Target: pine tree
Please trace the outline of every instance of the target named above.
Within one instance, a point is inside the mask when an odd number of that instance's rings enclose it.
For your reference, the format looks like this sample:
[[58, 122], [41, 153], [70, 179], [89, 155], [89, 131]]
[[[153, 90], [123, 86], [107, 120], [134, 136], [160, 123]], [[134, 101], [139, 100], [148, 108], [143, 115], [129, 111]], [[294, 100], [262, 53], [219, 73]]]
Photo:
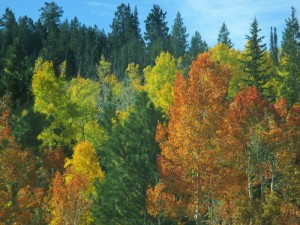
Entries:
[[105, 181], [101, 184], [97, 185], [98, 198], [94, 206], [92, 207], [94, 220], [98, 224], [122, 224], [126, 225], [135, 224], [151, 224], [151, 218], [146, 209], [146, 191], [149, 185], [153, 185], [157, 178], [156, 157], [159, 151], [159, 147], [155, 140], [155, 136], [156, 124], [160, 117], [158, 112], [154, 108], [153, 103], [152, 105], [144, 92], [139, 97], [133, 110], [125, 121], [116, 125], [107, 143], [104, 147], [105, 151], [101, 164], [105, 170]]
[[234, 47], [233, 46], [233, 44], [230, 38], [229, 37], [230, 32], [229, 32], [225, 23], [224, 21], [220, 29], [218, 36], [218, 43], [221, 43], [228, 46], [230, 48]]
[[292, 7], [291, 17], [286, 20], [286, 27], [283, 33], [282, 48], [282, 55], [281, 57], [283, 62], [282, 67], [282, 72], [285, 74], [282, 86], [280, 92], [284, 96], [288, 103], [288, 106], [292, 106], [294, 103], [299, 102], [300, 92], [300, 77], [299, 79], [300, 67], [299, 63], [300, 57], [300, 31], [299, 24], [298, 20], [296, 16], [296, 11], [294, 7]]
[[112, 64], [112, 69], [119, 79], [123, 79], [125, 74], [125, 70], [128, 64], [132, 62], [143, 64], [143, 55], [144, 43], [142, 39], [139, 26], [138, 13], [136, 7], [133, 13], [131, 10], [130, 5], [121, 4], [117, 9], [111, 27], [112, 31], [108, 36], [108, 40], [111, 52], [110, 56], [110, 60]]
[[145, 21], [146, 28], [146, 32], [144, 34], [144, 39], [146, 40], [147, 46], [147, 59], [148, 63], [153, 63], [154, 59], [159, 55], [161, 51], [165, 51], [169, 50], [169, 35], [168, 33], [169, 29], [167, 25], [166, 16], [167, 13], [162, 10], [158, 5], [154, 5], [147, 17]]
[[184, 55], [186, 51], [187, 45], [187, 39], [188, 35], [186, 32], [186, 28], [183, 23], [183, 20], [181, 16], [180, 12], [177, 12], [176, 17], [174, 21], [174, 26], [173, 24], [170, 40], [171, 48], [171, 52], [174, 57], [177, 58]]
[[264, 36], [259, 37], [259, 33], [261, 30], [258, 26], [258, 22], [256, 17], [251, 25], [250, 31], [250, 35], [246, 35], [246, 38], [248, 41], [246, 46], [245, 55], [247, 59], [244, 62], [245, 67], [245, 71], [249, 76], [248, 81], [247, 81], [250, 86], [255, 86], [260, 90], [262, 90], [262, 87], [265, 83], [267, 79], [264, 76], [265, 69], [263, 67], [265, 63], [264, 55], [266, 48], [266, 44], [262, 44], [262, 39], [263, 41]]
[[279, 64], [278, 53], [277, 36], [277, 32], [276, 27], [274, 27], [274, 31], [273, 32], [273, 27], [271, 27], [270, 36], [270, 55], [273, 62], [277, 67]]
[[199, 54], [204, 52], [208, 50], [208, 46], [206, 42], [207, 41], [202, 40], [200, 33], [197, 30], [191, 40], [189, 51], [189, 53], [191, 56], [192, 60], [195, 60], [198, 56]]

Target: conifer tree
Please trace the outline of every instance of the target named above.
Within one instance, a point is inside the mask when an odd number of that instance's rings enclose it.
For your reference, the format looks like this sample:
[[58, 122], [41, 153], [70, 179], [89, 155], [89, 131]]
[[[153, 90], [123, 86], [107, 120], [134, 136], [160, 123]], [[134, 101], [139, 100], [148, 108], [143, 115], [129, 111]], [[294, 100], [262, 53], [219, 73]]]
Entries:
[[103, 156], [101, 164], [105, 170], [105, 181], [101, 184], [97, 185], [98, 198], [95, 204], [92, 208], [94, 217], [96, 224], [109, 224], [113, 225], [122, 224], [126, 225], [137, 224], [154, 224], [146, 209], [146, 191], [149, 185], [153, 185], [156, 181], [158, 175], [156, 165], [156, 156], [160, 150], [155, 140], [155, 135], [156, 125], [160, 117], [158, 112], [157, 112], [145, 93], [141, 93], [137, 100], [135, 107], [124, 122], [116, 125], [108, 141], [104, 147], [105, 151]]
[[174, 21], [174, 24], [172, 28], [171, 39], [170, 38], [171, 46], [171, 52], [175, 58], [179, 58], [179, 57], [184, 55], [186, 51], [187, 45], [187, 39], [188, 35], [186, 32], [186, 28], [183, 23], [183, 19], [181, 16], [180, 12], [177, 12], [176, 17]]
[[166, 16], [167, 13], [162, 10], [158, 5], [154, 5], [147, 17], [145, 21], [146, 28], [146, 32], [144, 34], [144, 39], [146, 40], [147, 48], [147, 60], [149, 63], [153, 63], [153, 60], [159, 55], [161, 51], [167, 51], [169, 48], [169, 29], [167, 25]]
[[284, 78], [282, 86], [280, 91], [282, 96], [287, 100], [288, 106], [292, 106], [294, 103], [299, 102], [300, 92], [300, 75], [299, 77], [300, 69], [299, 61], [300, 59], [300, 31], [299, 24], [298, 20], [296, 16], [296, 11], [294, 7], [292, 7], [291, 17], [286, 20], [286, 27], [283, 33], [282, 48], [282, 52], [281, 61], [283, 61], [282, 66], [282, 70]]
[[112, 31], [108, 36], [108, 40], [110, 47], [110, 60], [112, 64], [112, 69], [119, 79], [124, 79], [124, 72], [128, 64], [132, 62], [142, 64], [144, 60], [143, 59], [143, 55], [144, 43], [142, 39], [139, 26], [138, 13], [136, 7], [132, 13], [130, 5], [121, 4], [117, 9], [111, 27]]
[[245, 67], [245, 71], [248, 75], [248, 83], [250, 86], [254, 86], [261, 90], [266, 81], [266, 77], [264, 77], [265, 68], [264, 70], [263, 66], [265, 63], [264, 55], [266, 48], [266, 44], [261, 43], [264, 37], [265, 36], [259, 36], [259, 32], [262, 30], [258, 27], [258, 22], [256, 18], [254, 18], [254, 20], [251, 25], [250, 31], [250, 35], [246, 35], [247, 43], [245, 53], [246, 58], [247, 58], [244, 62]]
[[278, 54], [277, 35], [277, 30], [275, 26], [273, 31], [273, 27], [271, 27], [270, 36], [270, 55], [273, 62], [277, 67], [279, 63]]
[[202, 40], [202, 38], [199, 32], [197, 30], [193, 36], [192, 36], [189, 50], [189, 54], [191, 55], [192, 60], [195, 60], [199, 54], [204, 52], [208, 50], [208, 46], [206, 42], [207, 41]]
[[226, 45], [230, 48], [234, 47], [233, 46], [233, 44], [230, 38], [229, 37], [230, 32], [229, 32], [225, 23], [224, 21], [220, 29], [218, 36], [218, 41], [217, 39], [218, 43], [220, 43]]

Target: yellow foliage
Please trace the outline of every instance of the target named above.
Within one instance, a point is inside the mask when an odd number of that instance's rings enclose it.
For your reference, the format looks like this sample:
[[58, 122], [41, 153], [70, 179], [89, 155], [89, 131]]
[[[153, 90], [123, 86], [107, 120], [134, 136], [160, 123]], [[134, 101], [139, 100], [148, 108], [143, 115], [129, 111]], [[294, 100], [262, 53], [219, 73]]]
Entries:
[[65, 164], [65, 168], [66, 168], [71, 172], [66, 174], [66, 180], [67, 184], [74, 176], [75, 175], [84, 175], [88, 181], [89, 184], [88, 191], [93, 192], [94, 190], [93, 184], [96, 179], [103, 181], [104, 177], [104, 173], [100, 167], [98, 157], [97, 157], [95, 149], [90, 142], [86, 141], [82, 141], [74, 147], [73, 159], [66, 159]]
[[144, 71], [146, 82], [145, 89], [148, 93], [150, 98], [153, 102], [156, 107], [161, 107], [164, 112], [167, 116], [168, 112], [169, 105], [173, 103], [173, 90], [174, 82], [178, 69], [177, 71], [176, 63], [174, 57], [170, 53], [166, 52], [162, 52], [156, 59], [154, 68], [149, 66], [143, 70]]

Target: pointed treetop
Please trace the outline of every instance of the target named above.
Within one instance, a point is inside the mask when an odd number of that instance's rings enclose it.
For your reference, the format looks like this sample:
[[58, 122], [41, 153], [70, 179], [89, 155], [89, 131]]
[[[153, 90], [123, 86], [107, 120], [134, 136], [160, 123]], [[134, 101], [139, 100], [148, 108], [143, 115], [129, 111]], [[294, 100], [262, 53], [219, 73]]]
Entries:
[[233, 46], [233, 44], [230, 38], [229, 37], [230, 32], [229, 32], [225, 23], [224, 21], [220, 29], [218, 36], [218, 41], [217, 39], [218, 43], [220, 43], [226, 45], [230, 48], [234, 47]]

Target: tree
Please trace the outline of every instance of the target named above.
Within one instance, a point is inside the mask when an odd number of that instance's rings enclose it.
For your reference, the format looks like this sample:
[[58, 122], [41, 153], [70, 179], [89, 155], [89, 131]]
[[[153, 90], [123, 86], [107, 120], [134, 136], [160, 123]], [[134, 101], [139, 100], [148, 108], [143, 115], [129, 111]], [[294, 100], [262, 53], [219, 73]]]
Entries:
[[39, 136], [39, 139], [43, 141], [43, 145], [54, 147], [59, 147], [63, 146], [68, 147], [72, 147], [77, 141], [89, 140], [98, 150], [106, 139], [106, 132], [102, 129], [98, 123], [99, 109], [97, 103], [97, 99], [100, 93], [100, 88], [99, 84], [90, 80], [81, 78], [74, 78], [68, 83], [65, 79], [64, 69], [62, 65], [62, 72], [57, 78], [54, 72], [53, 63], [47, 61], [43, 63], [41, 59], [37, 61], [35, 71], [32, 82], [32, 88], [35, 99], [34, 110], [45, 115], [50, 124], [42, 132]]
[[212, 48], [210, 48], [209, 52], [211, 53], [211, 57], [214, 61], [223, 63], [229, 67], [231, 74], [231, 79], [229, 84], [228, 95], [229, 99], [233, 99], [240, 89], [246, 86], [245, 79], [246, 81], [247, 75], [246, 73], [245, 73], [242, 61], [243, 60], [243, 56], [242, 52], [234, 49], [235, 48], [230, 48], [226, 45], [222, 44], [218, 44]]
[[174, 56], [176, 58], [180, 58], [178, 57], [184, 56], [185, 53], [187, 48], [187, 39], [188, 35], [186, 33], [186, 28], [183, 23], [183, 20], [181, 16], [180, 12], [177, 12], [172, 29], [170, 38], [171, 52]]
[[[0, 30], [1, 36], [0, 57], [0, 73], [4, 73], [4, 65], [6, 54], [8, 47], [12, 44], [15, 37], [16, 37], [17, 31], [17, 23], [13, 12], [8, 8], [5, 11], [5, 12], [0, 20]], [[2, 76], [1, 75], [0, 84], [0, 96], [2, 96], [5, 94], [5, 90], [6, 90]]]
[[36, 224], [43, 224], [43, 222], [40, 214], [41, 210], [41, 203], [44, 196], [44, 188], [37, 185], [36, 178], [36, 172], [37, 172], [34, 158], [29, 149], [22, 149], [22, 146], [18, 145], [12, 135], [11, 130], [12, 130], [8, 122], [10, 111], [7, 106], [9, 100], [4, 98], [0, 103], [0, 193], [1, 197], [0, 202], [0, 224], [27, 224], [32, 222]]
[[233, 44], [230, 38], [229, 37], [230, 32], [229, 32], [225, 23], [224, 21], [220, 29], [218, 36], [218, 41], [217, 39], [218, 43], [220, 43], [226, 45], [230, 48], [234, 47], [233, 46]]
[[268, 78], [266, 77], [265, 76], [265, 69], [263, 69], [263, 64], [264, 66], [265, 62], [264, 56], [266, 48], [266, 44], [261, 43], [264, 37], [265, 36], [259, 37], [258, 33], [262, 30], [258, 28], [258, 22], [256, 18], [255, 17], [251, 25], [250, 31], [250, 35], [246, 35], [246, 39], [248, 40], [246, 47], [245, 53], [246, 59], [244, 62], [245, 66], [245, 71], [248, 75], [248, 77], [247, 81], [250, 86], [254, 86], [256, 87], [261, 91], [262, 91], [262, 87], [266, 82]]
[[208, 50], [208, 46], [206, 42], [203, 40], [202, 39], [200, 34], [197, 30], [191, 39], [191, 41], [189, 49], [189, 53], [191, 57], [191, 61], [196, 60], [199, 54], [207, 51]]
[[101, 169], [98, 158], [97, 158], [95, 149], [89, 142], [85, 141], [78, 144], [74, 147], [73, 159], [66, 159], [65, 164], [66, 172], [62, 175], [61, 173], [57, 172], [52, 182], [52, 190], [51, 188], [52, 196], [50, 206], [53, 209], [52, 214], [52, 223], [55, 224], [90, 224], [91, 220], [90, 215], [90, 208], [96, 196], [94, 185], [94, 182], [97, 180], [102, 182], [104, 178], [104, 174]]
[[299, 102], [300, 91], [299, 88], [300, 84], [299, 73], [300, 69], [299, 65], [300, 53], [300, 31], [299, 24], [298, 20], [296, 16], [296, 10], [292, 7], [291, 17], [286, 20], [286, 27], [283, 33], [282, 45], [281, 68], [281, 74], [283, 77], [283, 81], [280, 90], [281, 95], [286, 99], [289, 107], [291, 107], [295, 103]]
[[61, 18], [63, 14], [63, 10], [61, 6], [60, 8], [55, 2], [45, 2], [45, 4], [39, 11], [41, 12], [40, 17], [41, 21], [46, 28], [48, 32], [52, 29], [54, 28], [58, 28], [60, 26]]
[[149, 97], [153, 102], [156, 107], [161, 108], [165, 115], [168, 115], [168, 110], [173, 101], [173, 89], [174, 81], [176, 76], [177, 70], [174, 57], [170, 53], [166, 52], [162, 52], [156, 59], [154, 67], [148, 67], [144, 69], [145, 78], [146, 82], [145, 88], [149, 95]]
[[40, 12], [40, 20], [43, 27], [43, 31], [45, 32], [43, 35], [45, 39], [41, 41], [43, 41], [43, 47], [40, 53], [40, 56], [47, 60], [51, 60], [54, 61], [54, 66], [55, 64], [56, 69], [58, 69], [59, 65], [63, 61], [62, 56], [62, 49], [58, 48], [60, 40], [57, 38], [59, 34], [59, 30], [61, 23], [61, 18], [63, 14], [63, 12], [62, 8], [58, 6], [55, 2], [45, 2], [45, 5], [39, 10]]
[[93, 206], [93, 216], [97, 224], [149, 224], [154, 219], [147, 213], [146, 206], [146, 191], [149, 185], [153, 185], [156, 181], [157, 177], [156, 156], [159, 152], [159, 148], [155, 140], [155, 132], [156, 124], [160, 117], [159, 113], [155, 110], [153, 105], [149, 100], [145, 92], [141, 92], [133, 109], [130, 111], [128, 116], [123, 122], [116, 124], [109, 139], [104, 147], [105, 151], [101, 159], [101, 163], [105, 170], [105, 181], [97, 186], [98, 199]]
[[126, 68], [129, 63], [133, 63], [143, 64], [144, 62], [143, 58], [144, 44], [139, 26], [137, 7], [132, 13], [129, 3], [127, 6], [122, 3], [117, 9], [111, 26], [112, 32], [108, 35], [108, 39], [111, 49], [110, 60], [112, 63], [112, 68], [114, 73], [120, 80], [124, 80], [124, 73]]
[[167, 13], [162, 10], [158, 5], [154, 5], [147, 17], [145, 21], [146, 29], [146, 31], [144, 35], [144, 39], [146, 40], [147, 48], [147, 62], [150, 63], [162, 52], [160, 51], [167, 51], [169, 47], [169, 35], [168, 33], [169, 29], [167, 25], [166, 16]]
[[11, 104], [14, 109], [23, 105], [28, 102], [31, 98], [30, 87], [31, 82], [32, 70], [31, 63], [28, 57], [26, 57], [25, 53], [18, 38], [15, 38], [11, 46], [7, 50], [6, 55], [4, 59], [4, 72], [2, 80], [4, 86], [5, 94], [10, 96], [12, 102]]
[[[209, 224], [217, 223], [219, 216], [217, 210], [218, 204], [221, 197], [220, 193], [222, 180], [220, 175], [220, 171], [217, 165], [219, 150], [215, 143], [216, 134], [223, 117], [225, 100], [230, 78], [229, 72], [226, 67], [211, 60], [210, 55], [206, 53], [200, 55], [197, 61], [192, 64], [188, 79], [179, 74], [175, 80], [174, 93], [174, 103], [170, 110], [170, 118], [167, 128], [160, 123], [157, 128], [156, 138], [160, 145], [161, 151], [158, 160], [158, 164], [160, 175], [160, 181], [153, 189], [148, 191], [148, 209], [154, 217], [162, 214], [180, 221], [182, 217], [186, 217], [198, 225], [206, 220]], [[155, 190], [160, 191], [158, 199], [155, 195]]]
[[53, 210], [52, 213], [52, 220], [50, 224], [70, 224], [75, 225], [85, 223], [83, 224], [87, 224], [87, 215], [90, 209], [91, 203], [85, 195], [86, 190], [88, 185], [87, 180], [83, 175], [76, 175], [68, 182], [66, 182], [63, 176], [58, 172], [57, 172], [52, 182], [52, 197], [51, 202]]
[[[294, 112], [287, 113], [287, 109], [284, 100], [274, 105], [269, 103], [259, 92], [255, 87], [247, 87], [239, 92], [231, 104], [219, 131], [218, 132], [218, 141], [220, 148], [225, 150], [220, 154], [220, 162], [222, 162], [223, 173], [228, 175], [224, 179], [223, 193], [225, 197], [229, 209], [224, 218], [229, 221], [233, 221], [238, 224], [272, 224], [274, 220], [280, 223], [294, 223], [296, 217], [293, 211], [295, 206], [292, 201], [297, 202], [296, 198], [287, 191], [293, 189], [299, 185], [298, 180], [294, 176], [299, 173], [296, 172], [295, 158], [295, 149], [293, 146], [299, 142], [292, 138], [296, 134], [294, 129], [300, 121], [293, 116], [293, 119], [288, 119], [288, 114], [295, 115], [296, 107]], [[285, 212], [290, 212], [291, 218], [287, 220]], [[292, 182], [284, 181], [286, 176]], [[293, 121], [290, 127], [288, 120]], [[286, 198], [294, 199], [289, 202]], [[285, 142], [289, 140], [290, 145]], [[287, 188], [287, 184], [291, 189]], [[294, 131], [287, 131], [290, 129]], [[284, 172], [286, 175], [282, 176]]]
[[270, 53], [272, 60], [274, 64], [274, 65], [278, 66], [279, 64], [279, 58], [278, 53], [279, 53], [277, 41], [278, 37], [277, 39], [277, 31], [276, 27], [274, 27], [274, 31], [273, 32], [273, 27], [271, 27], [270, 36]]

